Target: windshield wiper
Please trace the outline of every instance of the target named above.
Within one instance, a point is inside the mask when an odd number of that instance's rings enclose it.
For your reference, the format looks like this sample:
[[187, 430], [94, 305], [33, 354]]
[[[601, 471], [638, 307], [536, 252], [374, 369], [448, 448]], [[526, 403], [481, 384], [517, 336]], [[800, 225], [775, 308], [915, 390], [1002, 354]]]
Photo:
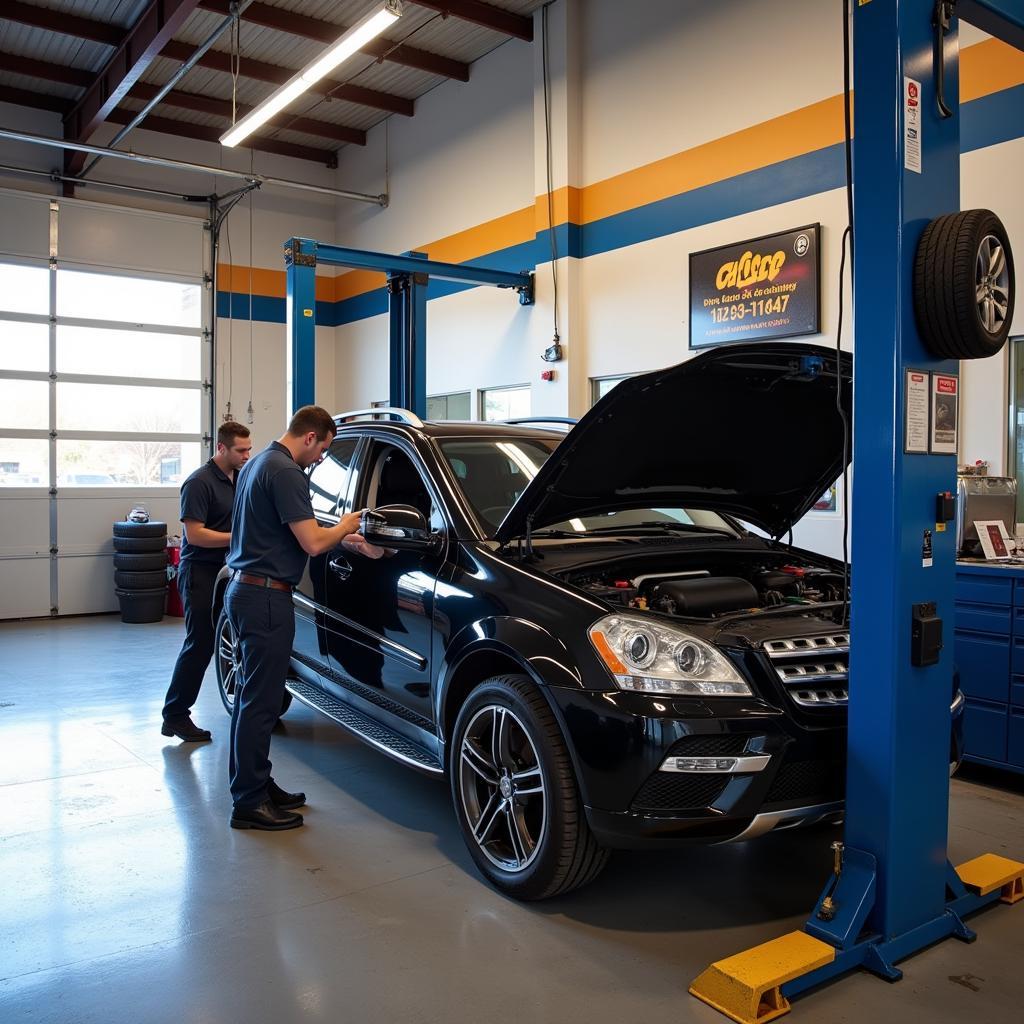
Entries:
[[726, 530], [693, 524], [688, 524], [671, 521], [644, 521], [639, 523], [607, 526], [585, 531], [589, 535], [616, 532], [628, 532], [643, 529], [661, 529], [671, 531], [693, 532], [723, 536], [732, 536]]

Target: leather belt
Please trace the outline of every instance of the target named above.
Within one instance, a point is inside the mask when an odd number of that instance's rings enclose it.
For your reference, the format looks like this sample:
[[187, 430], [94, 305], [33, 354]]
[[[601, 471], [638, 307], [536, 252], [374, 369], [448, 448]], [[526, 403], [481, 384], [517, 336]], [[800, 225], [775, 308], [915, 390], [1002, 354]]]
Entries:
[[235, 571], [233, 579], [241, 583], [262, 587], [291, 592], [294, 589], [292, 585], [282, 581], [261, 575], [239, 571]]

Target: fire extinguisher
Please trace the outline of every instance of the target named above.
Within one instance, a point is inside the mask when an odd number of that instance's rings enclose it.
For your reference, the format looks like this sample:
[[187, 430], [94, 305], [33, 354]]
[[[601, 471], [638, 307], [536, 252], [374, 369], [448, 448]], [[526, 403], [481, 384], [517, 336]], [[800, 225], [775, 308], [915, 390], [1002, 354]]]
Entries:
[[184, 609], [177, 582], [181, 553], [181, 541], [178, 536], [168, 537], [167, 549], [168, 573], [167, 598], [167, 615], [175, 617], [184, 617]]

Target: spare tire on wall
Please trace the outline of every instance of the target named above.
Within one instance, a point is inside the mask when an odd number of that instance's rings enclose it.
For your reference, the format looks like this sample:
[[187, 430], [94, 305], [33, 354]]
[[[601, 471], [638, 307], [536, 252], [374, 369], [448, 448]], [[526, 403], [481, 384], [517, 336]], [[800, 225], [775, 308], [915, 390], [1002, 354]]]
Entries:
[[1000, 351], [1010, 331], [1013, 316], [1015, 283], [1013, 257], [1006, 230], [997, 216], [989, 210], [977, 209], [944, 215], [930, 222], [921, 237], [916, 253], [914, 279], [914, 303], [918, 328], [928, 349], [938, 358], [959, 359], [986, 358]]

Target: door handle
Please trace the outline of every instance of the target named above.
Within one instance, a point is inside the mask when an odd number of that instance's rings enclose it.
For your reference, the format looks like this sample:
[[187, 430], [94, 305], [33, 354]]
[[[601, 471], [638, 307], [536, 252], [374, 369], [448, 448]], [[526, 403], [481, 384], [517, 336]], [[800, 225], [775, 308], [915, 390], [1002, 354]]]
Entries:
[[328, 562], [328, 566], [331, 572], [335, 574], [339, 579], [346, 580], [351, 577], [353, 570], [352, 565], [343, 556], [339, 556]]

